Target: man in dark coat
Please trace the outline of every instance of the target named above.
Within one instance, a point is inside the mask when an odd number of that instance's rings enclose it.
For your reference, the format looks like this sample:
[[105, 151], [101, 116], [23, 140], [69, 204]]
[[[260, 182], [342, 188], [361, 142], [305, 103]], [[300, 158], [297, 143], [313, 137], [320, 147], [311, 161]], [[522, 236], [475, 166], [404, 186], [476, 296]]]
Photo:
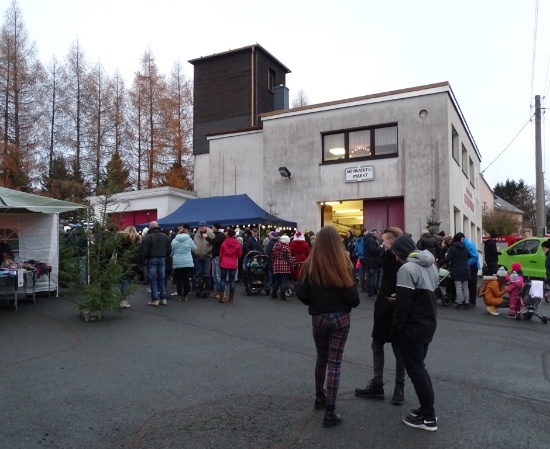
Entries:
[[401, 405], [404, 401], [404, 385], [405, 371], [403, 359], [396, 344], [392, 341], [391, 331], [394, 308], [394, 302], [396, 289], [397, 273], [401, 265], [396, 259], [390, 248], [394, 240], [402, 234], [402, 230], [396, 227], [386, 228], [382, 237], [384, 250], [381, 255], [382, 277], [378, 294], [374, 306], [374, 321], [371, 346], [373, 354], [373, 377], [364, 388], [355, 389], [355, 395], [362, 398], [384, 399], [384, 382], [383, 378], [384, 362], [384, 344], [390, 341], [396, 360], [395, 388], [391, 402], [395, 405]]
[[171, 243], [169, 237], [162, 232], [157, 222], [153, 220], [150, 224], [149, 229], [146, 235], [143, 239], [140, 249], [142, 260], [146, 260], [151, 292], [151, 299], [147, 304], [152, 306], [167, 305], [166, 286], [166, 272], [165, 274], [166, 258], [170, 255], [171, 249]]
[[364, 238], [364, 266], [368, 273], [367, 294], [368, 297], [373, 299], [376, 297], [378, 289], [378, 275], [380, 268], [380, 255], [383, 249], [379, 240], [380, 232], [377, 228], [372, 228], [369, 233], [366, 234]]
[[262, 244], [259, 240], [258, 233], [258, 228], [251, 228], [251, 236], [248, 237], [243, 246], [243, 258], [249, 251], [258, 251], [263, 254], [262, 248]]
[[211, 259], [212, 273], [212, 279], [214, 283], [214, 292], [212, 296], [219, 299], [219, 295], [218, 292], [221, 291], [220, 287], [221, 275], [219, 255], [221, 246], [225, 239], [226, 238], [222, 228], [221, 224], [217, 223], [213, 223], [211, 229], [214, 234], [213, 238], [207, 235], [204, 239], [212, 245]]
[[428, 230], [424, 229], [421, 233], [421, 237], [418, 241], [416, 246], [420, 250], [427, 250], [431, 252], [434, 257], [438, 256], [438, 252], [441, 245], [439, 241], [435, 236], [431, 235]]
[[484, 259], [487, 266], [485, 275], [490, 276], [495, 275], [499, 267], [498, 264], [498, 256], [501, 254], [498, 250], [496, 243], [496, 233], [491, 233], [489, 239], [484, 242]]

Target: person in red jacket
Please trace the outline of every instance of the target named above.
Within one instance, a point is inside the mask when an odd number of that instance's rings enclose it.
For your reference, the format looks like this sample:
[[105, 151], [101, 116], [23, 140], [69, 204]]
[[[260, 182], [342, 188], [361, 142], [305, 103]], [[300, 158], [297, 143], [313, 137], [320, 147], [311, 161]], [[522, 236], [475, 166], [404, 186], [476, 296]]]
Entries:
[[221, 246], [219, 255], [221, 276], [218, 293], [219, 297], [218, 302], [224, 303], [225, 284], [228, 273], [229, 275], [229, 295], [228, 302], [231, 303], [234, 301], [235, 285], [235, 277], [238, 266], [238, 260], [242, 254], [242, 248], [236, 237], [236, 232], [232, 229], [228, 229], [227, 233], [227, 237], [223, 242]]
[[290, 277], [294, 280], [298, 280], [300, 275], [301, 263], [306, 260], [310, 253], [310, 248], [308, 244], [305, 240], [305, 236], [298, 230], [289, 246], [291, 255], [295, 259], [296, 265], [293, 270]]

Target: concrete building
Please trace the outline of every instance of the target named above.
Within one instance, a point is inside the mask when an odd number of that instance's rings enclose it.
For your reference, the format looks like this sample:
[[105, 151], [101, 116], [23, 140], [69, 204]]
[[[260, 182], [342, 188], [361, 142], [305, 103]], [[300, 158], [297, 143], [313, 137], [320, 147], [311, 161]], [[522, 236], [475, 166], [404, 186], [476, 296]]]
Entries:
[[393, 226], [398, 226], [418, 238], [431, 212], [430, 199], [436, 198], [436, 216], [447, 233], [463, 232], [481, 247], [481, 209], [479, 193], [480, 154], [449, 83], [433, 84], [291, 109], [278, 110], [261, 115], [262, 127], [208, 133], [209, 152], [195, 155], [195, 187], [198, 197], [246, 193], [262, 207], [278, 212], [281, 217], [297, 221], [300, 229], [318, 230], [325, 224], [334, 224], [341, 230]]
[[123, 229], [127, 226], [132, 225], [136, 225], [149, 222], [169, 215], [182, 205], [188, 199], [192, 199], [196, 198], [196, 193], [168, 186], [154, 188], [149, 189], [118, 193], [110, 198], [105, 206], [105, 196], [88, 197], [90, 204], [93, 208], [95, 217], [102, 217], [102, 208], [106, 207], [106, 211], [116, 225], [118, 229]]

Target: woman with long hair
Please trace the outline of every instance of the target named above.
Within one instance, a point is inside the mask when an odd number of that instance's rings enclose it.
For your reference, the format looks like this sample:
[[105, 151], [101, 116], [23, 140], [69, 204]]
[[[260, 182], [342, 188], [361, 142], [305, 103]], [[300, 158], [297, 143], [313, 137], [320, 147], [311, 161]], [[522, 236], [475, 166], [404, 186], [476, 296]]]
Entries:
[[[316, 411], [325, 408], [323, 427], [334, 427], [342, 422], [340, 415], [335, 413], [335, 403], [339, 385], [341, 361], [345, 344], [350, 328], [350, 310], [360, 304], [359, 294], [354, 281], [354, 269], [337, 230], [332, 226], [325, 226], [318, 232], [316, 241], [309, 256], [302, 266], [299, 284], [296, 291], [298, 298], [309, 307], [309, 313], [312, 317], [312, 330], [317, 353], [315, 376], [316, 399], [314, 405]], [[325, 377], [327, 379], [325, 392]]]

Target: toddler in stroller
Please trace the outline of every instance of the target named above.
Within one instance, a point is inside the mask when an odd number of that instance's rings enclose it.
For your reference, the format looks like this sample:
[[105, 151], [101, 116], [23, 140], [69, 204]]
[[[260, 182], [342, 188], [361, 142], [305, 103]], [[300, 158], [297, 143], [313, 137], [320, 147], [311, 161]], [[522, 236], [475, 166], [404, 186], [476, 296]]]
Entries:
[[268, 295], [269, 291], [269, 287], [267, 284], [267, 267], [269, 263], [269, 257], [257, 251], [250, 251], [245, 256], [243, 260], [244, 270], [245, 291], [248, 296], [252, 293], [260, 293], [263, 289]]
[[[454, 283], [448, 270], [444, 268], [439, 268], [438, 274], [439, 278], [438, 286], [435, 291], [436, 300], [440, 300], [444, 306], [449, 306], [453, 301], [455, 297], [454, 288]], [[442, 287], [446, 289], [443, 293]]]
[[521, 296], [523, 300], [523, 307], [519, 312], [515, 314], [515, 319], [518, 320], [522, 319], [528, 320], [535, 316], [539, 318], [542, 323], [546, 324], [548, 320], [546, 316], [541, 314], [538, 309], [544, 296], [544, 281], [540, 280], [529, 280], [525, 282], [521, 292]]

